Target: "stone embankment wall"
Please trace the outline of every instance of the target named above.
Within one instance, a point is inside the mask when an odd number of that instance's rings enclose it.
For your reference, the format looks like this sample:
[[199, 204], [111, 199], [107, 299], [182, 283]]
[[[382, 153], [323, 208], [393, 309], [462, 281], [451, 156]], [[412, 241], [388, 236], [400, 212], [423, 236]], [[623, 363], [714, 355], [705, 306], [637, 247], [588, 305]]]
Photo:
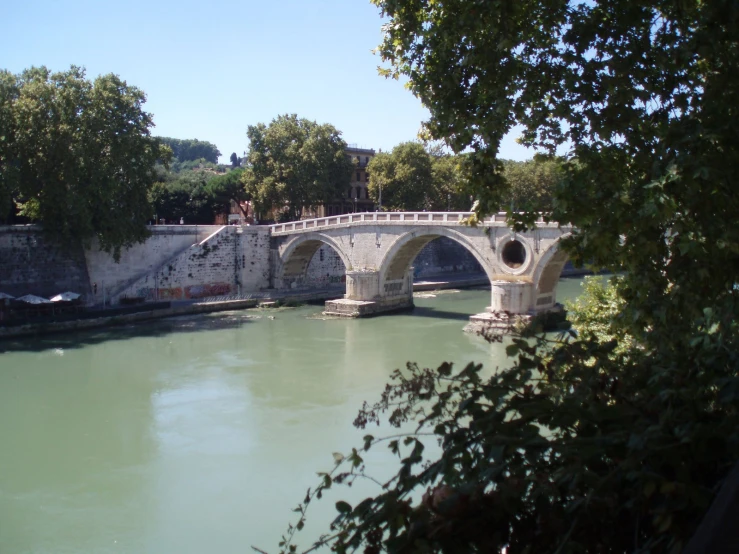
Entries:
[[64, 249], [45, 238], [39, 227], [32, 226], [0, 226], [0, 291], [16, 296], [30, 293], [46, 297], [65, 291], [83, 293], [85, 304], [116, 304], [121, 297], [143, 297], [147, 299], [191, 299], [240, 294], [262, 290], [269, 286], [269, 229], [264, 227], [180, 226], [155, 226], [150, 228], [152, 234], [145, 242], [122, 250], [119, 263], [96, 245], [84, 252], [82, 247]]
[[108, 252], [102, 251], [96, 243], [84, 253], [92, 293], [91, 303], [102, 303], [104, 298], [108, 303], [111, 298], [117, 298], [134, 283], [157, 269], [164, 264], [175, 259], [194, 245], [199, 243], [218, 230], [222, 226], [187, 226], [166, 225], [149, 227], [151, 235], [144, 243], [136, 244], [127, 249], [123, 249], [118, 264]]
[[83, 250], [81, 246], [65, 248], [51, 240], [42, 233], [40, 228], [35, 226], [1, 226], [0, 231], [0, 291], [17, 297], [28, 294], [49, 297], [62, 292], [71, 291], [86, 295], [90, 294], [90, 284]]
[[129, 297], [144, 298], [148, 300], [188, 300], [241, 294], [258, 291], [267, 287], [269, 283], [269, 230], [264, 227], [247, 227], [223, 226], [208, 237], [154, 268], [122, 290], [113, 298], [114, 302], [120, 298]]

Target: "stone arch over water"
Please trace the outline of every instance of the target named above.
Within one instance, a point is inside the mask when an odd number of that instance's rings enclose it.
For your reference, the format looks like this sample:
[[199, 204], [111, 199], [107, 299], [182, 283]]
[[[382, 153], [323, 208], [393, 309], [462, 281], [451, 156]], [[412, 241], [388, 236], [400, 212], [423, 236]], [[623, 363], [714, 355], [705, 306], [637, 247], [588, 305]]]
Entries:
[[567, 238], [571, 233], [564, 235], [551, 245], [547, 251], [543, 253], [533, 273], [533, 281], [535, 298], [534, 299], [536, 310], [544, 310], [553, 307], [556, 302], [556, 289], [562, 273], [563, 269], [569, 258], [565, 250], [561, 248], [561, 243], [562, 239]]
[[345, 269], [351, 268], [350, 262], [340, 245], [332, 238], [321, 233], [308, 233], [297, 237], [288, 245], [280, 257], [275, 281], [278, 288], [293, 288], [300, 287], [307, 275], [310, 264], [322, 246], [329, 246], [341, 260]]
[[380, 278], [380, 290], [384, 290], [385, 285], [389, 282], [399, 282], [405, 278], [418, 254], [433, 240], [440, 237], [445, 237], [460, 245], [474, 257], [492, 283], [495, 272], [483, 256], [464, 234], [446, 227], [425, 227], [403, 234], [396, 238], [386, 253], [379, 266]]

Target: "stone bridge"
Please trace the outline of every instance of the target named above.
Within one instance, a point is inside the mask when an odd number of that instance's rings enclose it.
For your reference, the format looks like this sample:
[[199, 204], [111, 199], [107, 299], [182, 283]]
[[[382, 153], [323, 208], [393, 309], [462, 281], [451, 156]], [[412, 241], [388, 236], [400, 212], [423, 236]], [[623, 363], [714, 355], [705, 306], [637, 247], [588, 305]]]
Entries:
[[556, 302], [556, 287], [567, 256], [559, 247], [559, 240], [571, 233], [571, 227], [538, 220], [535, 229], [522, 233], [516, 233], [508, 227], [505, 213], [496, 214], [475, 226], [464, 224], [471, 212], [376, 212], [358, 213], [281, 224], [271, 225], [271, 286], [277, 289], [300, 288], [311, 259], [324, 243], [334, 249], [346, 266], [346, 293], [344, 299], [326, 302], [326, 313], [351, 317], [356, 317], [413, 307], [413, 260], [427, 243], [438, 237], [447, 237], [467, 249], [481, 265], [491, 282], [491, 303], [487, 311], [493, 314], [503, 312], [532, 315], [554, 309]]

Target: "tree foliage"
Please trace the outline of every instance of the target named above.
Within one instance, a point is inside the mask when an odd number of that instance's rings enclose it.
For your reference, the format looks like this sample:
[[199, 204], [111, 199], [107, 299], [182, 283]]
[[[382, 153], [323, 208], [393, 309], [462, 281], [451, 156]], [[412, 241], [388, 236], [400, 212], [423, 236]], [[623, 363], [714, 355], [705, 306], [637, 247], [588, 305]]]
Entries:
[[[502, 137], [518, 124], [523, 129], [522, 142], [551, 154], [566, 148], [562, 178], [554, 193], [553, 220], [571, 222], [577, 230], [562, 245], [574, 260], [625, 271], [610, 289], [588, 288], [588, 298], [575, 307], [577, 328], [557, 341], [525, 333], [506, 347], [514, 365], [491, 376], [473, 364], [458, 371], [447, 363], [432, 371], [409, 366], [375, 405], [364, 407], [356, 423], [361, 428], [388, 412], [391, 425], [417, 421], [418, 429], [388, 446], [400, 455], [400, 470], [373, 496], [353, 507], [342, 501], [330, 533], [320, 540], [341, 553], [364, 547], [365, 552], [526, 552], [682, 552], [739, 455], [739, 301], [735, 279], [739, 271], [739, 199], [733, 191], [739, 169], [739, 6], [727, 0], [675, 2], [630, 0], [489, 2], [374, 0], [388, 20], [380, 53], [390, 64], [387, 75], [409, 77], [409, 87], [431, 111], [426, 131], [458, 152], [468, 149], [479, 215], [497, 209], [506, 194], [503, 164], [496, 158]], [[310, 501], [338, 479], [344, 483], [367, 471], [357, 449], [305, 499]], [[442, 446], [441, 456], [425, 461], [423, 442], [429, 432]], [[292, 552], [294, 531], [302, 526], [303, 517], [281, 545]], [[516, 229], [531, 225], [531, 216], [511, 218]], [[379, 442], [367, 435], [365, 450]], [[297, 509], [304, 518], [305, 502]]]
[[440, 153], [435, 155], [432, 151], [431, 155], [431, 193], [428, 199], [428, 209], [432, 211], [469, 211], [472, 203], [470, 197], [473, 191], [470, 189], [465, 156]]
[[213, 224], [217, 213], [228, 213], [230, 205], [228, 199], [217, 196], [211, 187], [211, 183], [218, 178], [211, 173], [200, 171], [187, 171], [172, 175], [169, 179], [155, 183], [150, 193], [151, 207], [149, 211], [156, 215], [158, 219], [164, 219], [171, 222], [179, 222], [182, 218], [186, 224]]
[[101, 247], [117, 255], [121, 247], [143, 240], [147, 235], [145, 224], [149, 216], [147, 193], [155, 179], [154, 165], [158, 161], [167, 161], [169, 151], [150, 135], [151, 116], [142, 109], [145, 99], [144, 93], [112, 74], [100, 76], [92, 81], [86, 79], [84, 70], [73, 66], [67, 71], [54, 73], [43, 67], [28, 69], [17, 75], [0, 71], [0, 218], [4, 218], [14, 206], [26, 217], [42, 223], [47, 231], [62, 240], [87, 242], [93, 238], [99, 239]]
[[507, 184], [506, 191], [502, 199], [502, 207], [513, 212], [525, 211], [544, 212], [550, 212], [553, 208], [553, 200], [556, 188], [565, 175], [560, 160], [537, 157], [527, 161], [520, 161], [502, 160], [502, 174]]
[[368, 167], [369, 179], [368, 192], [371, 199], [386, 210], [395, 211], [445, 211], [449, 210], [468, 211], [471, 205], [465, 156], [452, 155], [444, 152], [441, 148], [425, 148], [420, 142], [407, 142], [397, 145], [390, 153], [380, 153], [374, 156]]
[[175, 158], [180, 162], [204, 160], [213, 164], [218, 164], [218, 159], [221, 154], [216, 145], [206, 141], [201, 141], [197, 139], [179, 139], [167, 137], [160, 137], [161, 142], [170, 147]]
[[248, 215], [241, 209], [241, 202], [246, 201], [251, 199], [247, 193], [242, 178], [243, 180], [244, 169], [238, 168], [213, 178], [208, 182], [207, 189], [208, 193], [213, 197], [215, 204], [221, 208], [222, 212], [228, 212], [233, 201], [239, 208], [244, 216]]
[[248, 195], [253, 198], [259, 213], [272, 209], [285, 212], [288, 220], [298, 220], [304, 208], [326, 203], [345, 194], [353, 168], [351, 161], [345, 154], [346, 144], [339, 131], [329, 124], [320, 124], [294, 115], [280, 115], [268, 125], [262, 123], [248, 127], [247, 133], [250, 145], [245, 161], [244, 181]]
[[369, 179], [368, 192], [371, 199], [376, 203], [381, 202], [382, 207], [390, 211], [419, 211], [428, 207], [432, 181], [432, 166], [430, 157], [420, 142], [406, 142], [395, 146], [390, 153], [379, 153], [373, 157], [368, 166]]

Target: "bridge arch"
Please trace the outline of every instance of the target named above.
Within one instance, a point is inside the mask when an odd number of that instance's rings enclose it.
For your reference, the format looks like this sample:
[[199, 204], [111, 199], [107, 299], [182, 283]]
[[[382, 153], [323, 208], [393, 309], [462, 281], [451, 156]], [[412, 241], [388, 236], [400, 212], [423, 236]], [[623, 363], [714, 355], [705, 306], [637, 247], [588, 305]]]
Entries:
[[380, 290], [384, 290], [385, 284], [389, 281], [399, 281], [404, 279], [414, 260], [424, 247], [433, 240], [442, 236], [450, 239], [462, 246], [473, 255], [485, 272], [491, 283], [495, 278], [495, 271], [489, 262], [479, 251], [466, 235], [448, 227], [437, 226], [420, 228], [403, 234], [396, 238], [385, 254], [379, 266], [380, 280]]
[[554, 306], [556, 302], [556, 289], [563, 269], [569, 257], [566, 251], [561, 248], [561, 241], [571, 235], [571, 233], [566, 233], [557, 239], [541, 256], [534, 270], [533, 277], [534, 292], [535, 296], [534, 300], [536, 311], [545, 310]]
[[299, 235], [287, 244], [280, 256], [275, 278], [278, 288], [288, 287], [292, 283], [297, 282], [306, 275], [310, 263], [317, 251], [324, 245], [330, 246], [336, 253], [342, 261], [346, 269], [351, 269], [351, 263], [341, 245], [333, 238], [322, 233], [308, 233]]

